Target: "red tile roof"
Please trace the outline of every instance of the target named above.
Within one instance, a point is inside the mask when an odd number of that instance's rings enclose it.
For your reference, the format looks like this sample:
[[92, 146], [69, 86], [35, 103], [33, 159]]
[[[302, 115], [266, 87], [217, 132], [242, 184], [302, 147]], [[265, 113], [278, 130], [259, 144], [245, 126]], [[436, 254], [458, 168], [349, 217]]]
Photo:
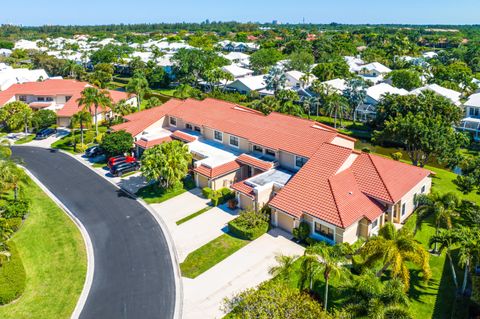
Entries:
[[[7, 90], [0, 92], [0, 106], [4, 104], [12, 98], [17, 95], [51, 96], [71, 96], [70, 100], [64, 104], [62, 109], [58, 110], [57, 115], [60, 117], [69, 117], [75, 114], [81, 110], [76, 102], [84, 88], [91, 85], [85, 82], [80, 82], [75, 80], [59, 79], [50, 79], [42, 82], [29, 82], [21, 84], [15, 84], [9, 87]], [[126, 93], [117, 91], [109, 90], [110, 95], [114, 103], [118, 102], [122, 99], [127, 99], [128, 95]]]
[[239, 182], [232, 185], [231, 188], [244, 194], [252, 198], [255, 196], [252, 186], [248, 185], [243, 181], [241, 182]]
[[241, 154], [236, 160], [240, 162], [241, 163], [249, 165], [259, 169], [265, 171], [272, 169], [274, 167], [274, 163], [273, 162], [265, 161], [262, 160], [246, 154]]
[[167, 137], [164, 137], [148, 141], [143, 139], [139, 139], [139, 140], [135, 142], [136, 145], [144, 149], [147, 149], [152, 147], [163, 143], [172, 141], [172, 138], [169, 136], [165, 136]]
[[172, 99], [160, 106], [138, 112], [125, 116], [124, 117], [126, 122], [114, 126], [111, 128], [117, 131], [124, 130], [130, 133], [135, 136], [141, 133], [149, 127], [155, 123], [160, 120], [169, 112], [176, 107], [182, 104], [183, 102], [182, 100]]
[[195, 168], [194, 171], [209, 178], [216, 178], [235, 171], [239, 169], [241, 166], [236, 160], [229, 162], [226, 163], [213, 168], [208, 167], [202, 164]]
[[189, 143], [194, 141], [197, 140], [197, 137], [181, 131], [179, 130], [177, 130], [173, 132], [172, 136], [184, 142]]
[[[324, 144], [304, 166], [270, 202], [270, 206], [300, 218], [304, 213], [313, 216], [340, 227], [345, 228], [364, 217], [370, 220], [376, 219], [385, 209], [378, 201], [392, 204], [398, 201], [415, 186], [432, 173], [427, 170], [370, 154], [358, 154], [350, 149], [330, 144]], [[356, 156], [351, 166], [344, 169], [342, 166], [350, 156]]]

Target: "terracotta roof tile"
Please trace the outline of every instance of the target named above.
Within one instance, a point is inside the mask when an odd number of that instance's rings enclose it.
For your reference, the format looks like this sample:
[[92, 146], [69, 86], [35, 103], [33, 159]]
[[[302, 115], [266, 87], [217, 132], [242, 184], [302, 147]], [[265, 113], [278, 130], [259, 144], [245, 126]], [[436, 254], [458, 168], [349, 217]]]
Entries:
[[242, 154], [235, 159], [241, 163], [249, 165], [259, 169], [265, 171], [272, 169], [274, 167], [274, 163], [272, 162], [262, 160], [254, 157], [247, 154]]
[[163, 143], [172, 141], [172, 138], [169, 136], [165, 137], [164, 137], [148, 141], [143, 139], [139, 139], [139, 140], [135, 142], [135, 146], [136, 145], [144, 149], [147, 149], [152, 147]]
[[252, 186], [248, 185], [243, 181], [241, 182], [239, 182], [232, 185], [231, 188], [237, 191], [241, 192], [241, 193], [253, 198], [255, 195]]
[[197, 137], [181, 131], [179, 130], [175, 130], [172, 135], [173, 137], [178, 139], [187, 143], [193, 142], [193, 141], [197, 140]]
[[231, 161], [213, 168], [208, 167], [202, 164], [195, 168], [194, 171], [209, 178], [214, 178], [222, 176], [228, 173], [233, 172], [239, 169], [242, 166], [236, 161]]

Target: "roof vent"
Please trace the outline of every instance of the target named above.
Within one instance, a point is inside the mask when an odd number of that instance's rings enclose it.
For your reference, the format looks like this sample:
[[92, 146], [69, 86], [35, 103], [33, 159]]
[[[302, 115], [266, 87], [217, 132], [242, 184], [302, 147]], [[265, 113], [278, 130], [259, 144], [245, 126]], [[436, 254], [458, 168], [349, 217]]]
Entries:
[[349, 191], [349, 195], [353, 195], [353, 192], [351, 191]]

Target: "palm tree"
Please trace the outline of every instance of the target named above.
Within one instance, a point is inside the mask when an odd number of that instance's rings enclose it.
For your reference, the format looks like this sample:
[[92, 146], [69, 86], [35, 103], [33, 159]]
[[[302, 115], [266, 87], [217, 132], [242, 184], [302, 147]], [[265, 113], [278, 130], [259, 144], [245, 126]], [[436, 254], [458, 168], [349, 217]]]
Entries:
[[334, 116], [334, 128], [337, 128], [337, 117], [341, 118], [340, 119], [340, 124], [342, 127], [342, 120], [349, 112], [349, 107], [348, 102], [345, 97], [337, 93], [332, 93], [326, 97], [325, 106], [324, 104], [325, 111], [330, 117]]
[[277, 261], [277, 265], [276, 266], [272, 266], [269, 270], [269, 274], [273, 276], [274, 277], [278, 277], [284, 280], [288, 278], [293, 269], [293, 265], [295, 261], [297, 258], [297, 256], [293, 256], [281, 255], [282, 254], [275, 256], [275, 260]]
[[266, 89], [269, 90], [273, 91], [276, 97], [278, 91], [284, 89], [286, 84], [287, 80], [284, 70], [279, 67], [275, 66], [270, 69], [270, 70], [268, 74], [264, 76], [264, 78], [266, 85]]
[[433, 235], [430, 239], [430, 246], [439, 244], [438, 253], [441, 254], [445, 251], [450, 264], [452, 275], [456, 290], [458, 290], [458, 282], [454, 265], [451, 253], [452, 246], [459, 241], [459, 239], [456, 232], [449, 230], [441, 229], [437, 234]]
[[461, 290], [461, 294], [464, 294], [465, 292], [468, 279], [468, 274], [470, 270], [471, 265], [474, 260], [478, 260], [478, 256], [480, 253], [480, 232], [478, 229], [474, 229], [466, 227], [460, 227], [457, 231], [459, 250], [459, 255], [458, 253], [460, 267], [464, 267], [464, 276], [462, 285]]
[[134, 76], [125, 87], [127, 92], [131, 94], [136, 94], [138, 111], [139, 110], [140, 112], [142, 99], [149, 89], [149, 84], [147, 80], [142, 76]]
[[[447, 229], [452, 229], [452, 217], [456, 215], [460, 202], [459, 198], [455, 193], [451, 192], [444, 194], [439, 194], [434, 192], [427, 195], [423, 194], [419, 195], [415, 198], [415, 201], [418, 206], [416, 210], [417, 212], [417, 229], [423, 219], [433, 214], [435, 222], [435, 234], [438, 234], [439, 229], [442, 224], [445, 224]], [[437, 253], [437, 245], [435, 241], [433, 252]]]
[[125, 99], [122, 99], [113, 106], [113, 112], [116, 114], [123, 116], [130, 114], [134, 111], [133, 106], [128, 103], [127, 103]]
[[305, 254], [302, 259], [301, 267], [300, 280], [300, 287], [303, 288], [306, 282], [309, 282], [309, 291], [313, 291], [313, 283], [316, 277], [321, 270], [322, 269], [317, 257], [315, 255], [311, 255]]
[[407, 290], [409, 286], [410, 273], [406, 262], [411, 262], [421, 267], [423, 272], [423, 276], [424, 280], [429, 280], [431, 273], [429, 263], [429, 255], [423, 245], [414, 239], [413, 233], [406, 228], [396, 230], [395, 226], [391, 223], [387, 223], [379, 231], [378, 235], [369, 239], [360, 251], [361, 255], [365, 258], [365, 265], [370, 266], [378, 261], [382, 261], [383, 267], [377, 272], [377, 276], [381, 277], [384, 272], [391, 267], [393, 277], [401, 279]]
[[14, 200], [16, 201], [18, 197], [18, 191], [20, 182], [25, 181], [25, 175], [21, 168], [14, 162], [10, 160], [2, 160], [0, 163], [0, 191], [4, 192], [13, 189], [14, 193]]
[[75, 127], [78, 123], [80, 127], [81, 141], [82, 146], [84, 143], [84, 124], [92, 123], [91, 122], [91, 115], [89, 112], [85, 111], [80, 111], [72, 116], [71, 123], [72, 129], [72, 133], [74, 136]]
[[314, 256], [317, 260], [319, 264], [319, 271], [323, 271], [323, 276], [325, 281], [324, 304], [324, 308], [326, 311], [328, 304], [328, 295], [329, 281], [332, 276], [338, 276], [342, 274], [344, 270], [342, 263], [346, 261], [345, 256], [340, 245], [331, 246], [323, 242], [321, 242], [307, 248], [305, 251], [305, 256]]
[[349, 101], [353, 114], [353, 122], [356, 123], [356, 112], [359, 106], [365, 101], [366, 97], [366, 90], [367, 86], [364, 80], [360, 78], [360, 79], [355, 78], [348, 81], [345, 89], [342, 94]]
[[111, 106], [112, 102], [109, 92], [106, 90], [100, 90], [94, 87], [86, 87], [81, 93], [81, 97], [77, 101], [78, 105], [84, 107], [84, 109], [92, 114], [92, 105], [94, 109], [94, 116], [96, 136], [98, 136], [98, 111], [99, 107], [102, 111], [105, 111], [107, 107]]

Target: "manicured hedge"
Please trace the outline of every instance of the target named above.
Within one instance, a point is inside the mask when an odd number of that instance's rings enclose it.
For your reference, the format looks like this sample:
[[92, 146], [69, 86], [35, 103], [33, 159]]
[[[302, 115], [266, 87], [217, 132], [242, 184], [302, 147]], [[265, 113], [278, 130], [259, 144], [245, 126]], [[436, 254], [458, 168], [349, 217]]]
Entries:
[[235, 223], [235, 219], [228, 223], [229, 228], [229, 232], [235, 236], [240, 238], [250, 240], [254, 240], [264, 234], [268, 231], [269, 225], [267, 222], [265, 222], [258, 226], [254, 228], [246, 228], [242, 226]]
[[26, 280], [26, 275], [24, 267], [15, 245], [12, 241], [8, 243], [9, 252], [11, 253], [10, 260], [5, 262], [0, 267], [0, 305], [6, 304], [18, 298], [23, 292], [25, 288]]
[[235, 198], [235, 193], [231, 191], [231, 190], [227, 188], [223, 188], [219, 190], [215, 191], [208, 187], [206, 187], [202, 189], [202, 193], [205, 198], [211, 199], [211, 205], [213, 206], [217, 206], [225, 203], [229, 200]]

